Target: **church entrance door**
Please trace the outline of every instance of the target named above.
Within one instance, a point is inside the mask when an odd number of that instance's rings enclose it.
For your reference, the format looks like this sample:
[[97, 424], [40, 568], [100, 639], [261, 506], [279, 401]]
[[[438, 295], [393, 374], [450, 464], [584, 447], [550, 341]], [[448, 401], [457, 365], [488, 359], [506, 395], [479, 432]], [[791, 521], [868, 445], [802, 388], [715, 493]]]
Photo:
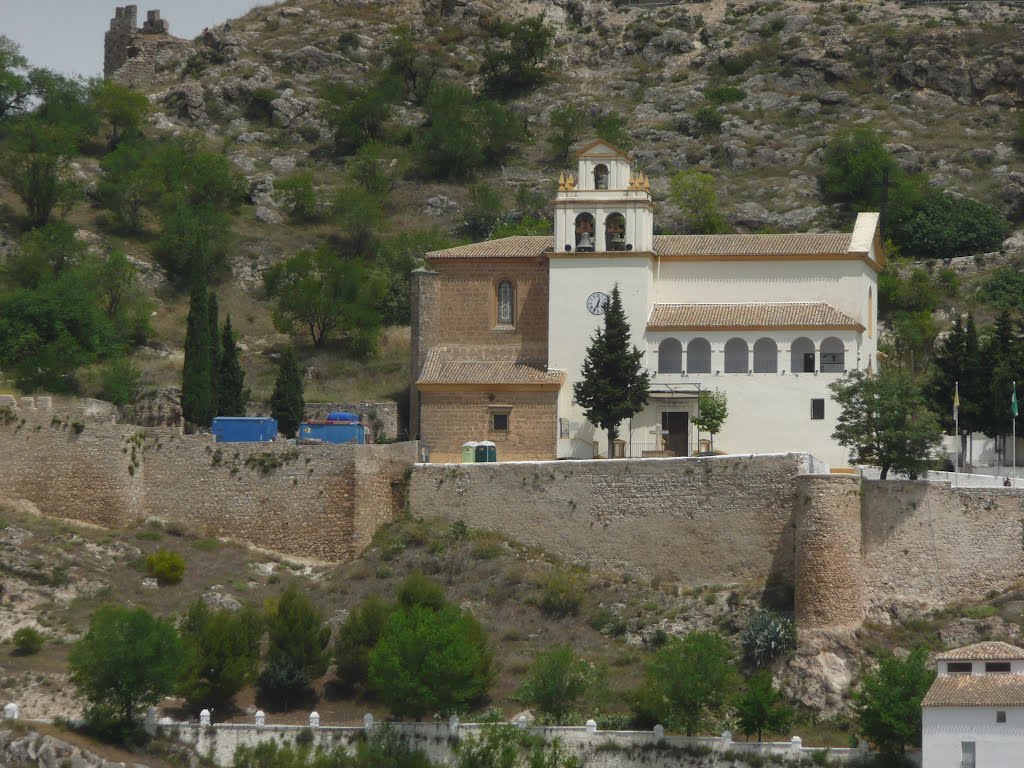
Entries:
[[688, 456], [688, 412], [662, 412], [662, 429], [664, 433], [666, 449], [676, 456]]

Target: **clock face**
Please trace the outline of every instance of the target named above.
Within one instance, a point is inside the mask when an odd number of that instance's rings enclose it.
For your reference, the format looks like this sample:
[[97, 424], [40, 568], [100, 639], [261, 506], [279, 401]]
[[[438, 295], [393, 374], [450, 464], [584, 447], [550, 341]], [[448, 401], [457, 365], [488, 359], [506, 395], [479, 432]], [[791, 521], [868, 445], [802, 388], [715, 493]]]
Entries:
[[602, 292], [593, 292], [588, 298], [586, 304], [590, 313], [596, 315], [600, 315], [604, 313], [609, 299], [608, 295]]

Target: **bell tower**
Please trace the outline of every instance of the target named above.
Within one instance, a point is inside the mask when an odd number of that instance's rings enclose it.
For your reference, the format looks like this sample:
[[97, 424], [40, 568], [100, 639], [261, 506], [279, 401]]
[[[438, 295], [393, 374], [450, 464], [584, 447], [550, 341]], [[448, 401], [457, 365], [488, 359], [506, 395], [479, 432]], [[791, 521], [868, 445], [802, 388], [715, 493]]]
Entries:
[[631, 163], [626, 153], [606, 142], [597, 139], [579, 152], [577, 174], [562, 174], [559, 180], [559, 190], [555, 199], [554, 248], [556, 252], [606, 252], [623, 251], [650, 252], [653, 248], [653, 207], [648, 179], [644, 174], [633, 174]]

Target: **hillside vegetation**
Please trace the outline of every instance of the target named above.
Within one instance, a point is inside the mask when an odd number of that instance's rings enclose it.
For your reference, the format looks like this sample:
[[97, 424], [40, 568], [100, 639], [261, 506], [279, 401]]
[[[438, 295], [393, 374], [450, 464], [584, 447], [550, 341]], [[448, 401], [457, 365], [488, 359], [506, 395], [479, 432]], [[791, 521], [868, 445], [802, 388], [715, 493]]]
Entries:
[[[1024, 11], [995, 3], [933, 7], [835, 2], [709, 2], [646, 8], [603, 2], [497, 4], [488, 0], [380, 3], [304, 0], [285, 6], [265, 6], [202, 35], [146, 83], [143, 104], [114, 87], [90, 87], [35, 71], [7, 44], [0, 65], [22, 77], [33, 96], [0, 113], [5, 182], [0, 182], [6, 314], [17, 317], [0, 335], [0, 362], [9, 388], [75, 390], [130, 403], [140, 394], [179, 384], [189, 294], [195, 264], [203, 263], [218, 295], [221, 317], [230, 314], [254, 400], [267, 400], [280, 352], [294, 344], [306, 371], [307, 399], [342, 400], [396, 396], [404, 389], [408, 341], [408, 273], [428, 250], [475, 238], [550, 231], [548, 206], [558, 174], [572, 165], [572, 149], [597, 135], [632, 151], [638, 167], [651, 177], [659, 232], [698, 231], [710, 220], [718, 231], [803, 231], [850, 227], [854, 211], [881, 204], [883, 171], [888, 171], [890, 255], [922, 259], [922, 274], [896, 260], [880, 297], [883, 311], [896, 321], [890, 351], [920, 367], [953, 312], [974, 311], [982, 328], [1001, 310], [1020, 310], [1015, 292], [1024, 237], [1013, 233], [1024, 215], [1019, 33]], [[701, 218], [668, 183], [679, 171], [707, 173], [719, 211]], [[23, 192], [26, 158], [53, 159], [54, 184], [45, 216]], [[356, 284], [327, 325], [309, 319], [309, 308], [332, 304], [325, 292]], [[48, 304], [65, 310], [44, 324], [38, 312]], [[920, 306], [911, 300], [923, 286], [929, 299]], [[938, 321], [922, 330], [920, 312]]]

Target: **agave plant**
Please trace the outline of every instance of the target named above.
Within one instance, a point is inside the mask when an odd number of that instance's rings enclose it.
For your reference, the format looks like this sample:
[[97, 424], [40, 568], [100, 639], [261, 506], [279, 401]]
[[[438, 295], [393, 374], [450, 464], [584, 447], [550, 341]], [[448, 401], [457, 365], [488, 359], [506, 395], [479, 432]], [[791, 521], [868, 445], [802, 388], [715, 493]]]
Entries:
[[741, 636], [742, 644], [747, 658], [757, 666], [762, 667], [796, 647], [796, 632], [793, 623], [788, 619], [774, 612], [762, 611], [753, 616]]

